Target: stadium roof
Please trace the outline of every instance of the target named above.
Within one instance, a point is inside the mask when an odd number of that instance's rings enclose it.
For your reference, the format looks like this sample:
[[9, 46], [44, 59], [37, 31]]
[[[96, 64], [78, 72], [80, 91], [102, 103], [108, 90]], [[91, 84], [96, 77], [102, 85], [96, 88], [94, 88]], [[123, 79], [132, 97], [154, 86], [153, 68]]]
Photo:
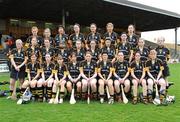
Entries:
[[171, 12], [148, 6], [124, 0], [0, 0], [0, 18], [22, 18], [26, 19], [39, 20], [55, 22], [62, 22], [62, 11], [64, 8], [66, 15], [66, 23], [71, 24], [78, 23], [82, 25], [88, 25], [93, 22], [97, 24], [99, 28], [100, 27], [105, 27], [106, 23], [109, 22], [113, 22], [116, 28], [122, 28], [126, 29], [129, 24], [136, 24], [137, 30], [144, 31], [148, 31], [173, 28], [180, 26], [180, 15], [176, 13]]

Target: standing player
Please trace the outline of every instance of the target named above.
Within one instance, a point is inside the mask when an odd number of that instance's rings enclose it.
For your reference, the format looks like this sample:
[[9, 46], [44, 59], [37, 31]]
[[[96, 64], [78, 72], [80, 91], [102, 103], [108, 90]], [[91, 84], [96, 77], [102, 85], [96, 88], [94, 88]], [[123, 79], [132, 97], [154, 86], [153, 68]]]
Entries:
[[85, 57], [85, 61], [81, 62], [81, 66], [80, 70], [82, 78], [83, 78], [82, 81], [82, 97], [85, 98], [85, 93], [87, 92], [88, 86], [88, 84], [91, 88], [91, 89], [93, 96], [96, 96], [97, 94], [97, 89], [96, 85], [97, 81], [96, 77], [97, 75], [97, 66], [96, 62], [92, 60], [92, 57], [91, 52], [87, 51]]
[[112, 64], [109, 60], [108, 62], [108, 57], [107, 52], [103, 52], [102, 55], [102, 61], [98, 63], [98, 71], [99, 81], [98, 79], [99, 86], [100, 102], [101, 103], [105, 102], [104, 101], [104, 85], [107, 85], [110, 93], [109, 104], [113, 104], [114, 100], [114, 90], [113, 86], [112, 73]]
[[155, 50], [151, 50], [150, 53], [150, 61], [149, 59], [146, 63], [146, 66], [148, 77], [147, 81], [148, 85], [148, 96], [149, 102], [152, 102], [153, 101], [152, 97], [153, 87], [154, 84], [160, 85], [160, 91], [159, 89], [160, 95], [160, 96], [161, 101], [164, 97], [166, 90], [166, 83], [163, 77], [162, 70], [163, 72], [164, 68], [161, 60], [157, 59], [157, 52]]
[[108, 59], [113, 63], [115, 60], [115, 50], [111, 45], [111, 40], [108, 38], [106, 38], [105, 45], [105, 47], [101, 49], [100, 53], [101, 52], [102, 53], [103, 52], [107, 52], [108, 54]]
[[60, 98], [59, 103], [63, 103], [63, 100], [65, 92], [66, 76], [67, 68], [65, 64], [63, 62], [63, 57], [60, 55], [58, 55], [57, 61], [57, 65], [56, 63], [54, 70], [55, 68], [54, 76], [55, 74], [55, 78], [52, 91], [52, 97], [49, 103], [51, 104], [55, 102], [54, 101], [58, 87], [61, 87], [59, 88], [60, 90]]
[[70, 53], [69, 55], [70, 51], [66, 48], [66, 44], [62, 42], [59, 43], [59, 48], [56, 48], [56, 55], [55, 53], [56, 56], [61, 55], [63, 57], [63, 61], [66, 65], [67, 64], [69, 60], [69, 57]]
[[116, 43], [117, 44], [119, 40], [118, 39], [118, 34], [117, 33], [113, 31], [114, 27], [115, 26], [111, 23], [107, 23], [106, 27], [107, 31], [104, 35], [104, 40], [108, 39], [106, 38], [110, 39], [111, 43], [112, 46], [115, 47], [116, 47]]
[[84, 60], [85, 52], [85, 50], [83, 49], [81, 40], [76, 40], [76, 43], [75, 41], [76, 47], [75, 45], [76, 49], [75, 47], [71, 52], [75, 52], [77, 57], [77, 62], [80, 62]]
[[80, 97], [82, 84], [81, 86], [81, 81], [80, 77], [81, 79], [80, 68], [80, 62], [77, 62], [77, 60], [76, 53], [72, 53], [71, 56], [71, 62], [68, 63], [68, 81], [66, 87], [67, 85], [67, 89], [70, 94], [72, 90], [72, 85], [74, 85], [76, 87], [77, 91], [76, 95], [79, 99]]
[[55, 48], [58, 48], [60, 43], [62, 43], [66, 45], [67, 46], [68, 46], [67, 43], [68, 39], [68, 35], [65, 34], [65, 31], [63, 26], [61, 25], [59, 25], [58, 29], [58, 33], [55, 37]]
[[29, 36], [26, 42], [26, 47], [29, 47], [29, 44], [31, 44], [31, 41], [32, 37], [36, 37], [37, 39], [38, 46], [41, 47], [42, 42], [43, 38], [40, 36], [38, 36], [38, 28], [35, 26], [34, 26], [31, 28], [32, 36]]
[[83, 48], [85, 45], [84, 46], [85, 42], [85, 38], [83, 34], [81, 33], [80, 32], [80, 25], [76, 23], [73, 28], [74, 28], [74, 33], [71, 35], [70, 35], [68, 43], [71, 45], [73, 46], [71, 47], [75, 47], [76, 41], [79, 40], [81, 41], [83, 45], [82, 46]]
[[89, 49], [89, 45], [91, 41], [91, 40], [95, 40], [95, 42], [98, 46], [101, 42], [99, 41], [101, 41], [101, 37], [99, 33], [96, 31], [97, 27], [95, 23], [91, 23], [90, 26], [90, 31], [91, 31], [87, 36], [87, 37], [85, 42], [87, 51]]
[[140, 56], [140, 52], [136, 52], [135, 55], [135, 59], [131, 64], [131, 71], [132, 81], [133, 87], [132, 85], [133, 91], [133, 104], [137, 104], [138, 100], [138, 87], [141, 87], [138, 85], [142, 85], [143, 91], [143, 101], [146, 105], [147, 103], [147, 85], [145, 77], [146, 73], [144, 63], [140, 60], [141, 54]]
[[37, 38], [36, 37], [32, 37], [31, 42], [31, 44], [29, 46], [31, 47], [27, 48], [26, 53], [28, 57], [28, 62], [32, 61], [31, 60], [31, 55], [34, 53], [37, 57], [37, 59], [40, 59], [40, 49], [37, 45]]
[[42, 48], [44, 45], [44, 40], [49, 40], [51, 46], [54, 47], [54, 40], [51, 36], [51, 30], [48, 28], [47, 27], [44, 31], [43, 35], [44, 37], [42, 41]]
[[156, 48], [157, 54], [157, 58], [161, 60], [163, 64], [164, 68], [163, 72], [161, 73], [163, 73], [163, 77], [165, 78], [167, 86], [168, 86], [168, 82], [167, 78], [170, 74], [169, 69], [167, 62], [170, 58], [170, 53], [169, 49], [164, 46], [164, 44], [165, 38], [163, 37], [159, 37], [157, 40], [158, 47]]
[[133, 50], [132, 50], [130, 45], [127, 41], [127, 36], [125, 32], [124, 31], [121, 35], [121, 42], [117, 45], [116, 50], [117, 48], [116, 52], [117, 50], [116, 54], [118, 52], [123, 52], [124, 56], [124, 60], [128, 61], [130, 63], [132, 61], [133, 55]]
[[47, 38], [45, 41], [44, 39], [44, 43], [45, 47], [43, 47], [41, 51], [41, 55], [42, 57], [41, 62], [45, 62], [45, 57], [47, 53], [50, 54], [51, 58], [53, 59], [55, 55], [55, 52], [53, 47], [51, 47], [50, 42]]
[[114, 71], [113, 73], [115, 77], [114, 83], [115, 87], [115, 91], [119, 102], [121, 102], [122, 101], [120, 89], [120, 85], [123, 85], [124, 87], [124, 92], [127, 93], [130, 91], [130, 81], [128, 77], [129, 77], [130, 71], [129, 63], [128, 62], [124, 60], [124, 56], [123, 52], [119, 52], [117, 55], [117, 61], [114, 63], [113, 68], [114, 66]]
[[129, 44], [130, 42], [130, 44], [132, 48], [132, 50], [135, 50], [136, 47], [138, 42], [138, 38], [139, 38], [135, 33], [135, 29], [134, 25], [130, 24], [128, 27], [128, 39], [127, 37]]
[[91, 51], [92, 55], [92, 60], [97, 61], [99, 60], [99, 55], [100, 51], [99, 50], [96, 46], [96, 41], [95, 40], [91, 40], [90, 43], [90, 47], [89, 51]]
[[10, 75], [10, 90], [11, 96], [9, 97], [13, 99], [17, 99], [16, 97], [16, 93], [14, 93], [13, 94], [13, 89], [16, 92], [16, 88], [15, 86], [16, 80], [20, 79], [19, 80], [20, 84], [20, 90], [21, 88], [21, 87], [24, 81], [25, 77], [25, 65], [27, 61], [26, 53], [25, 52], [23, 48], [22, 41], [23, 40], [17, 39], [16, 42], [16, 48], [11, 51], [10, 58], [12, 66], [12, 67]]
[[149, 53], [149, 49], [144, 46], [145, 44], [145, 43], [143, 38], [139, 38], [138, 43], [138, 45], [135, 50], [135, 54], [137, 52], [139, 52], [141, 56], [140, 59], [142, 62], [142, 63], [146, 64], [145, 63], [148, 59]]

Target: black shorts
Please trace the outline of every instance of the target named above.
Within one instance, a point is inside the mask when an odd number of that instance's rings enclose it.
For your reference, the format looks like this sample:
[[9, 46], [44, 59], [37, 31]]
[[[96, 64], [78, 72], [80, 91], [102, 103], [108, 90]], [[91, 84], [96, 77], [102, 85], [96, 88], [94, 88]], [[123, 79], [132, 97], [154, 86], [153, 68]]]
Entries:
[[165, 76], [165, 78], [169, 76], [170, 76], [169, 68], [166, 62], [165, 64], [164, 62], [163, 67], [164, 65], [164, 70], [162, 71], [163, 75], [164, 78]]
[[21, 67], [19, 72], [14, 69], [16, 68], [13, 67], [10, 74], [10, 78], [17, 79], [15, 80], [20, 79], [24, 79], [27, 75], [27, 73], [25, 71], [25, 66]]

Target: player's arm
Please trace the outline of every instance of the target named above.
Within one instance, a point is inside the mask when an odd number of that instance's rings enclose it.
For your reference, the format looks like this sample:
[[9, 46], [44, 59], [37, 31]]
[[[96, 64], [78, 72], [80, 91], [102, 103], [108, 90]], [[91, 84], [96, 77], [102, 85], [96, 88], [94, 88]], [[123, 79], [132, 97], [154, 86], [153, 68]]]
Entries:
[[164, 68], [161, 64], [160, 69], [160, 70], [157, 77], [157, 80], [159, 80], [162, 75], [162, 70], [163, 72]]
[[83, 78], [87, 80], [89, 79], [85, 76], [83, 69], [83, 67], [80, 67], [80, 73]]
[[61, 81], [65, 80], [68, 74], [68, 71], [66, 70], [62, 73], [64, 74], [62, 79], [59, 81]]
[[14, 60], [14, 56], [12, 54], [9, 56], [12, 66], [13, 66], [16, 70], [17, 66]]
[[98, 71], [98, 75], [101, 79], [105, 80], [101, 73], [101, 68], [99, 66], [97, 73]]
[[26, 57], [25, 55], [25, 59], [19, 66], [18, 64], [18, 68], [20, 68], [26, 64], [28, 59], [27, 55]]
[[128, 70], [126, 74], [123, 78], [123, 81], [128, 77], [131, 71], [131, 69], [132, 68], [128, 67]]
[[122, 78], [117, 75], [115, 67], [113, 69], [113, 75], [119, 80]]
[[133, 50], [131, 48], [130, 53], [129, 63], [132, 61], [133, 57]]
[[40, 76], [40, 72], [38, 68], [36, 76], [31, 80], [35, 80]]
[[131, 75], [134, 79], [139, 80], [136, 76], [134, 72], [134, 67], [131, 67]]
[[108, 81], [112, 76], [113, 68], [111, 66], [110, 68], [110, 72], [107, 79]]
[[155, 79], [151, 73], [150, 74], [149, 67], [146, 67], [146, 70], [149, 77], [153, 79], [154, 82], [155, 80]]
[[146, 68], [144, 66], [143, 70], [142, 75], [140, 79], [140, 80], [144, 79], [144, 78], [146, 74]]
[[97, 75], [97, 67], [95, 67], [95, 70], [93, 76], [89, 78], [91, 79], [95, 78]]

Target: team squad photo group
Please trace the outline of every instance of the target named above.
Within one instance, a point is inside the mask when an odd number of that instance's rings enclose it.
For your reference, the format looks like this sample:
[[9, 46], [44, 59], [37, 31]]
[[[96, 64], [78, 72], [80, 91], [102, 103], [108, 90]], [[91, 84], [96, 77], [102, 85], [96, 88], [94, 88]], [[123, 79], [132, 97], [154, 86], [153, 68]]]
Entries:
[[[141, 102], [145, 104], [162, 104], [167, 94], [168, 82], [167, 78], [170, 74], [167, 62], [170, 57], [170, 51], [164, 46], [165, 38], [163, 37], [157, 37], [157, 47], [153, 48], [145, 47], [145, 40], [137, 35], [135, 33], [135, 27], [131, 23], [127, 28], [127, 32], [123, 32], [119, 35], [113, 31], [114, 26], [113, 23], [107, 23], [106, 28], [106, 34], [101, 34], [96, 31], [97, 27], [95, 23], [90, 24], [90, 33], [85, 36], [85, 35], [80, 32], [80, 25], [76, 23], [73, 27], [74, 31], [71, 35], [66, 35], [64, 27], [60, 25], [58, 28], [58, 33], [53, 39], [51, 36], [51, 30], [48, 28], [44, 29], [43, 37], [38, 35], [38, 29], [35, 25], [31, 29], [32, 35], [26, 40], [17, 39], [15, 42], [16, 47], [8, 52], [8, 56], [11, 63], [10, 82], [10, 94], [8, 98], [13, 100], [17, 100], [17, 104], [22, 104], [28, 101], [41, 102], [47, 102], [50, 104], [63, 104], [63, 101], [69, 101], [71, 105], [79, 102], [77, 101], [84, 101], [90, 104], [90, 101], [98, 101], [101, 103], [113, 104], [114, 102], [127, 104], [129, 100], [134, 105]], [[16, 87], [20, 87], [20, 94], [17, 98]]]

